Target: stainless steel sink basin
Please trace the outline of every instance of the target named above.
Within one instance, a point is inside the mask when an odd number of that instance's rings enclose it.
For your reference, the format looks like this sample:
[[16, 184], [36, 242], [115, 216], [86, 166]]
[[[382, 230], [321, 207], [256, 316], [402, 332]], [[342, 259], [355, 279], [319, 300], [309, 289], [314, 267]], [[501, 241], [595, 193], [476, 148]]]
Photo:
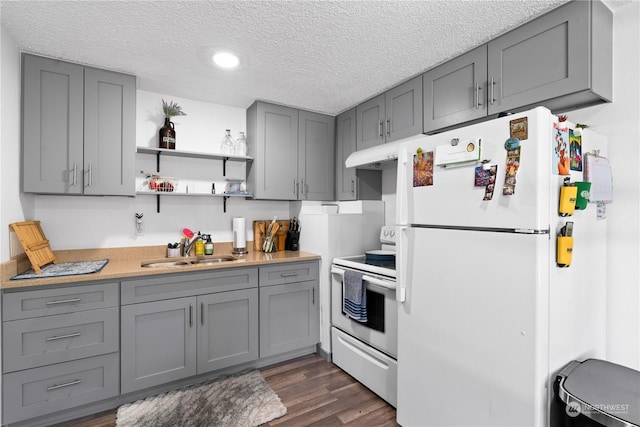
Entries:
[[209, 257], [201, 259], [199, 259], [191, 261], [191, 264], [212, 264], [217, 263], [237, 260], [237, 258], [232, 256], [215, 256], [213, 257]]
[[191, 263], [187, 261], [161, 261], [157, 262], [142, 262], [141, 267], [149, 268], [166, 267], [180, 267], [190, 265]]
[[219, 256], [208, 256], [204, 258], [195, 259], [191, 258], [186, 258], [182, 260], [153, 261], [142, 262], [140, 267], [151, 268], [183, 267], [193, 265], [200, 265], [215, 264], [223, 262], [234, 261], [238, 259], [236, 257], [229, 255], [223, 255]]

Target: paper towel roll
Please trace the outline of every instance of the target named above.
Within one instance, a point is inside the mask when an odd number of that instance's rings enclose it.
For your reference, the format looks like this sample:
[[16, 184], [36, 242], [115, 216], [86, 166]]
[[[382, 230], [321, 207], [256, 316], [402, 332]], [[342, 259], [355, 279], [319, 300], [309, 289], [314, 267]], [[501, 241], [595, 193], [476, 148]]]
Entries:
[[242, 250], [246, 248], [246, 236], [245, 217], [239, 217], [237, 218], [233, 218], [233, 248]]

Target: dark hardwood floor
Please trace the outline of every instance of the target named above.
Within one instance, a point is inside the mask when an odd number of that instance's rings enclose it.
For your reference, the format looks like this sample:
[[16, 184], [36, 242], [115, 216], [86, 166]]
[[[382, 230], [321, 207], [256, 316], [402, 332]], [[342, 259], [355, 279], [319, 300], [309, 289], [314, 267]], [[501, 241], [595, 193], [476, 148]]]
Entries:
[[[333, 364], [316, 355], [310, 355], [286, 363], [264, 368], [260, 370], [265, 379], [287, 408], [287, 415], [263, 425], [267, 427], [306, 426], [358, 426], [377, 427], [398, 426], [395, 420], [396, 413], [395, 409]], [[116, 409], [60, 424], [55, 427], [115, 427]]]

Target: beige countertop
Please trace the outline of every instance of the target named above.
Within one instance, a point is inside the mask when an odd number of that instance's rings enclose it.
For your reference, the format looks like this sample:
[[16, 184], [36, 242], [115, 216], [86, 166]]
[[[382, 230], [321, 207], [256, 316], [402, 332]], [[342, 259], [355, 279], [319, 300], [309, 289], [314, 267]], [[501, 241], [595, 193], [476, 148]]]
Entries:
[[[100, 271], [96, 273], [71, 276], [32, 279], [10, 280], [14, 276], [31, 268], [29, 261], [25, 256], [17, 260], [11, 260], [2, 264], [2, 280], [0, 284], [0, 289], [10, 289], [83, 282], [91, 282], [163, 274], [174, 274], [215, 269], [266, 265], [270, 264], [310, 260], [316, 260], [321, 257], [315, 254], [297, 251], [280, 251], [271, 253], [257, 252], [252, 251], [253, 242], [246, 242], [250, 252], [244, 255], [234, 255], [238, 260], [208, 264], [199, 264], [174, 267], [141, 267], [142, 263], [147, 262], [175, 260], [184, 260], [188, 258], [166, 258], [166, 246], [131, 247], [54, 251], [58, 262], [68, 262], [109, 259], [108, 264]], [[231, 243], [215, 243], [213, 256], [231, 255], [232, 249]], [[193, 256], [187, 259], [197, 259]]]

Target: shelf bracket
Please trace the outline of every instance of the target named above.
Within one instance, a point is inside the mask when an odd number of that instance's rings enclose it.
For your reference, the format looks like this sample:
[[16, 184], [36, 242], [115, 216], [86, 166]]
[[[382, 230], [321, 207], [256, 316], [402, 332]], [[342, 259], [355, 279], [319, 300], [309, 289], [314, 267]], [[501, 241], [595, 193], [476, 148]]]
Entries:
[[157, 213], [160, 213], [160, 195], [158, 194], [156, 195], [157, 199]]
[[228, 196], [223, 196], [223, 212], [226, 213], [227, 211], [226, 205], [227, 199], [230, 197]]
[[229, 159], [229, 157], [224, 157], [223, 160], [223, 176], [226, 176], [226, 164]]
[[159, 152], [157, 152], [156, 167], [156, 172], [160, 173], [160, 157], [161, 153]]

